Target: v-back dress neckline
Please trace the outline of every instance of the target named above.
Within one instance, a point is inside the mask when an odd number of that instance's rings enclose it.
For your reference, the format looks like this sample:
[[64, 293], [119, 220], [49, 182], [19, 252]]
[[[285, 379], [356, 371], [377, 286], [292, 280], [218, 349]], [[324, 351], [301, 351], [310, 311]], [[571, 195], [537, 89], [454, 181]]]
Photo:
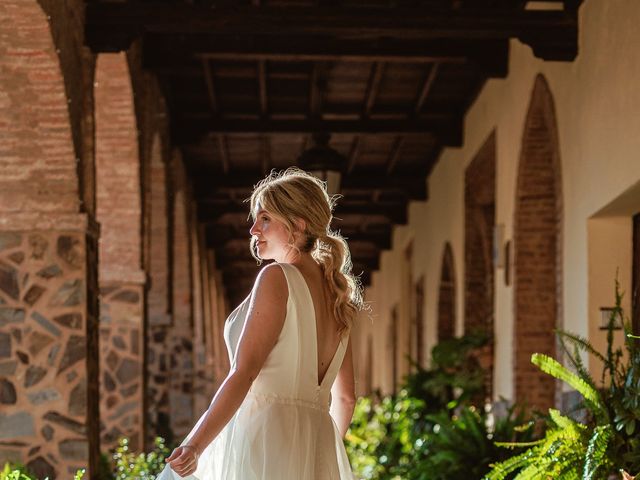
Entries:
[[293, 264], [287, 264], [293, 266], [306, 290], [311, 305], [313, 310], [314, 337], [315, 355], [316, 387], [321, 388], [325, 385], [325, 379], [329, 376], [328, 374], [332, 369], [341, 349], [343, 339], [340, 338], [326, 370], [323, 375], [322, 379], [318, 378], [320, 364], [319, 351], [318, 320], [316, 310], [316, 306], [308, 283], [301, 271], [299, 267]]

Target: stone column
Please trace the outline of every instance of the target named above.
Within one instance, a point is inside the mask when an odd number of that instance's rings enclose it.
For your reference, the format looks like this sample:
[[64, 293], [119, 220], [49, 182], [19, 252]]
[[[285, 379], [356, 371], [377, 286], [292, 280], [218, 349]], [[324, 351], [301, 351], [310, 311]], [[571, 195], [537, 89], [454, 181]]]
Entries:
[[124, 279], [122, 274], [114, 275], [102, 274], [100, 285], [100, 330], [101, 390], [100, 401], [101, 423], [101, 446], [103, 450], [114, 448], [122, 436], [129, 438], [131, 450], [142, 450], [144, 446], [144, 333], [143, 327], [145, 274], [141, 271], [129, 273]]
[[73, 472], [82, 467], [89, 469], [89, 478], [96, 478], [99, 453], [98, 430], [97, 270], [97, 227], [83, 214], [16, 213], [0, 218], [0, 463], [9, 460], [22, 462], [41, 478], [71, 478]]

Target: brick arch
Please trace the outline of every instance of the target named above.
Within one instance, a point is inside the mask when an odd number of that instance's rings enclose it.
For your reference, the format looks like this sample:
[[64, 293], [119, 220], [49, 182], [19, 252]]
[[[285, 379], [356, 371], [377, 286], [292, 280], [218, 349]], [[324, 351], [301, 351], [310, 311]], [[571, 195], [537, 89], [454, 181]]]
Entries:
[[97, 59], [95, 77], [96, 215], [101, 227], [99, 246], [100, 268], [99, 272], [101, 313], [100, 322], [100, 378], [101, 444], [103, 450], [114, 447], [121, 436], [128, 436], [133, 449], [143, 448], [144, 437], [144, 371], [143, 358], [145, 285], [145, 275], [142, 269], [140, 155], [133, 92], [126, 54], [100, 54]]
[[77, 212], [79, 208], [79, 185], [64, 80], [46, 16], [36, 1], [7, 0], [0, 3], [0, 129], [3, 133], [1, 150], [4, 165], [0, 177], [0, 210], [8, 212]]
[[140, 269], [141, 263], [141, 213], [140, 168], [137, 127], [131, 81], [125, 53], [99, 55], [97, 59], [95, 81], [96, 174], [97, 182], [97, 216], [101, 226], [100, 257], [101, 275], [130, 271], [132, 267]]
[[442, 259], [440, 281], [438, 301], [438, 324], [437, 331], [438, 341], [449, 339], [454, 337], [455, 333], [455, 272], [453, 252], [451, 245], [448, 241], [444, 248]]
[[536, 352], [554, 356], [556, 352], [553, 329], [560, 323], [561, 224], [562, 216], [561, 171], [554, 103], [548, 84], [542, 75], [537, 76], [532, 93], [523, 134], [517, 181], [514, 236], [515, 252], [514, 300], [515, 312], [514, 344], [515, 388], [515, 399], [540, 408], [547, 408], [555, 404], [555, 382], [553, 378], [540, 372], [530, 361], [531, 355]]

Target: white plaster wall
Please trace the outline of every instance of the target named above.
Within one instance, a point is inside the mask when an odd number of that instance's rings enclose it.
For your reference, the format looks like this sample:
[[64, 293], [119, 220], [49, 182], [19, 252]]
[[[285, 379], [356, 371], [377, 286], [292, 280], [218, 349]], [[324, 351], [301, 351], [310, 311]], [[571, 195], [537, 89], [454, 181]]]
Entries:
[[[464, 147], [445, 149], [428, 181], [429, 201], [410, 205], [408, 225], [396, 228], [392, 251], [383, 253], [380, 272], [374, 274], [372, 286], [365, 295], [372, 305], [376, 371], [373, 382], [385, 390], [388, 364], [384, 357], [390, 308], [401, 299], [399, 290], [401, 255], [407, 242], [414, 238], [414, 278], [425, 275], [426, 342], [429, 349], [434, 344], [439, 279], [444, 243], [450, 241], [453, 249], [456, 275], [457, 313], [457, 333], [462, 330], [464, 270], [464, 170], [492, 131], [496, 129], [497, 174], [496, 189], [496, 223], [505, 224], [505, 241], [512, 239], [516, 179], [525, 119], [536, 74], [542, 73], [547, 80], [555, 101], [561, 163], [563, 218], [563, 254], [562, 316], [565, 328], [586, 336], [588, 332], [587, 219], [640, 179], [640, 27], [640, 2], [636, 0], [586, 0], [580, 10], [580, 54], [574, 62], [545, 62], [532, 56], [530, 48], [515, 40], [511, 42], [509, 73], [507, 79], [489, 80], [466, 115]], [[495, 302], [496, 364], [494, 397], [513, 398], [512, 360], [513, 312], [513, 291], [503, 283], [503, 272], [499, 271], [496, 277]]]

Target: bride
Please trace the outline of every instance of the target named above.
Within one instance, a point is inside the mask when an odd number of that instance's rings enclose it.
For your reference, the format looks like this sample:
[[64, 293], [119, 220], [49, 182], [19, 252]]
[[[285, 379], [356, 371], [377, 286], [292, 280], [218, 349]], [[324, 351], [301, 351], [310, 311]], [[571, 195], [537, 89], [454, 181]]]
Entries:
[[355, 402], [354, 373], [349, 335], [352, 324], [363, 304], [360, 285], [352, 273], [348, 245], [340, 235], [331, 231], [333, 200], [328, 196], [324, 183], [299, 169], [291, 168], [279, 174], [273, 173], [257, 185], [251, 196], [251, 252], [259, 260], [274, 260], [260, 271], [250, 294], [230, 315], [225, 324], [224, 336], [231, 363], [230, 371], [205, 412], [179, 447], [172, 452], [158, 480], [186, 478], [205, 480], [323, 480], [354, 479], [342, 440], [350, 424]]

